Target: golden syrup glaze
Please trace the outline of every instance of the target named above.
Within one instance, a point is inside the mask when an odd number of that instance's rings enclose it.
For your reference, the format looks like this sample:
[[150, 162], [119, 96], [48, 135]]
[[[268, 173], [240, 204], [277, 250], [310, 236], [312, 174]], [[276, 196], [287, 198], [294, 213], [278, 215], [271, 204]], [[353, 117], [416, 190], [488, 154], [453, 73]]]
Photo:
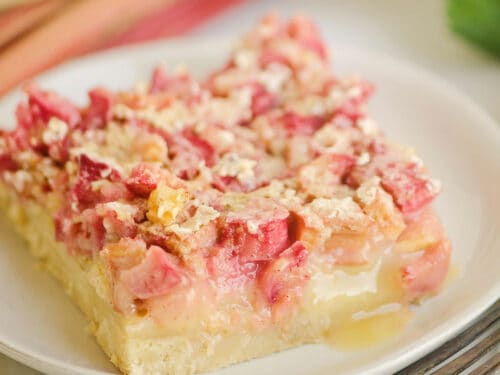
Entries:
[[[383, 304], [376, 308], [371, 310], [361, 310], [348, 316], [340, 323], [331, 329], [325, 337], [325, 343], [336, 349], [343, 350], [351, 350], [360, 349], [387, 342], [400, 335], [412, 320], [414, 313], [411, 308], [410, 304], [402, 302], [400, 303], [395, 302], [391, 303]], [[443, 289], [460, 277], [462, 272], [460, 267], [456, 264], [452, 264], [449, 269], [448, 273], [441, 289]], [[427, 298], [426, 297], [413, 302], [419, 304]]]
[[313, 303], [310, 309], [328, 310], [331, 315], [331, 321], [324, 334], [323, 341], [337, 349], [350, 350], [362, 348], [386, 341], [400, 333], [410, 321], [412, 316], [408, 302], [405, 298], [401, 283], [398, 279], [400, 276], [401, 254], [388, 251], [381, 256], [377, 257], [369, 266], [329, 266], [319, 260], [317, 264], [321, 265], [322, 271], [317, 271], [311, 281], [312, 285]]
[[385, 342], [400, 334], [411, 320], [413, 315], [408, 306], [396, 303], [390, 303], [368, 312], [362, 310], [343, 321], [343, 323], [335, 328], [329, 331], [325, 338], [325, 342], [336, 349], [345, 350], [351, 350], [364, 348]]
[[[330, 303], [335, 303], [342, 306], [335, 314], [336, 321], [332, 322], [324, 337], [324, 343], [336, 349], [349, 351], [379, 345], [394, 339], [403, 332], [414, 317], [413, 304], [419, 304], [431, 296], [429, 294], [411, 302], [405, 299], [404, 293], [400, 282], [395, 282], [395, 279], [400, 277], [400, 268], [396, 266], [396, 262], [388, 262], [380, 267], [380, 259], [371, 270], [360, 273], [355, 277], [360, 286], [359, 280], [365, 280], [365, 291], [355, 296], [349, 296], [349, 300], [344, 296], [337, 296], [330, 300]], [[441, 289], [445, 288], [460, 276], [461, 272], [457, 265], [451, 264], [445, 279], [441, 285]], [[344, 276], [349, 279], [353, 280], [353, 276]], [[376, 284], [371, 284], [376, 276]]]

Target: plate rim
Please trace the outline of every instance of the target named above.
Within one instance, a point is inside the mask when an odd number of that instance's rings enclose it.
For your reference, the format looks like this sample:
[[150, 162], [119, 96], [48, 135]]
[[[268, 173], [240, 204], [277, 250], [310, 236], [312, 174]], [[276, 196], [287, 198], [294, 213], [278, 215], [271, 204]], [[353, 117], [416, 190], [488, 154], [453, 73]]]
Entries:
[[[440, 76], [412, 62], [367, 48], [361, 48], [349, 46], [342, 43], [333, 43], [327, 41], [336, 56], [346, 55], [350, 58], [361, 59], [374, 58], [377, 65], [387, 65], [403, 73], [416, 74], [440, 95], [444, 96], [460, 105], [462, 111], [467, 111], [478, 118], [482, 133], [486, 131], [500, 143], [500, 123], [469, 96], [454, 85]], [[423, 335], [419, 342], [427, 338], [425, 345], [409, 344], [403, 350], [393, 351], [391, 356], [382, 361], [355, 370], [367, 374], [376, 374], [397, 371], [427, 354], [442, 344], [474, 321], [478, 316], [489, 308], [500, 296], [500, 280], [478, 299], [456, 316], [436, 328], [431, 338], [429, 332]], [[226, 37], [203, 37], [190, 36], [117, 47], [103, 51], [99, 51], [67, 61], [41, 73], [30, 80], [38, 80], [65, 73], [80, 65], [96, 63], [100, 60], [115, 59], [120, 56], [126, 54], [130, 56], [156, 48], [165, 52], [173, 48], [192, 50], [199, 46], [211, 45], [216, 49], [222, 48], [226, 49], [234, 43], [234, 39]], [[111, 373], [70, 364], [19, 345], [12, 345], [0, 332], [0, 352], [17, 361], [37, 370], [52, 373], [64, 373], [98, 375], [107, 375]], [[0, 107], [20, 93], [23, 83], [11, 90], [0, 98]], [[161, 63], [161, 61], [151, 61], [151, 63]], [[332, 66], [335, 67], [335, 59]]]

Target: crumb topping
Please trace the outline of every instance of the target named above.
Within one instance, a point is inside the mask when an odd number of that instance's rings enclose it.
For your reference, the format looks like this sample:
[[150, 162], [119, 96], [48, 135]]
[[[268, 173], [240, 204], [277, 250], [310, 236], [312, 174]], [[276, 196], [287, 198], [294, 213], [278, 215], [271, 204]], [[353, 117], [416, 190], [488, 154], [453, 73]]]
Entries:
[[[374, 87], [358, 77], [342, 78], [331, 73], [325, 46], [312, 22], [300, 16], [283, 23], [271, 15], [240, 40], [225, 64], [201, 81], [197, 81], [183, 68], [169, 75], [164, 68], [156, 68], [149, 83], [127, 92], [112, 92], [100, 87], [89, 91], [89, 103], [81, 109], [61, 97], [30, 84], [26, 90], [28, 100], [18, 104], [16, 130], [0, 133], [0, 178], [19, 194], [46, 206], [55, 217], [56, 236], [71, 250], [92, 257], [103, 257], [112, 271], [122, 299], [115, 306], [129, 306], [133, 300], [160, 297], [203, 276], [219, 286], [238, 288], [245, 282], [255, 284], [269, 309], [298, 297], [308, 278], [305, 267], [309, 251], [327, 252], [335, 264], [361, 265], [389, 243], [394, 242], [410, 220], [426, 209], [440, 190], [440, 184], [431, 177], [413, 150], [389, 143], [376, 124], [365, 112], [365, 105]], [[384, 241], [366, 241], [369, 235]]]

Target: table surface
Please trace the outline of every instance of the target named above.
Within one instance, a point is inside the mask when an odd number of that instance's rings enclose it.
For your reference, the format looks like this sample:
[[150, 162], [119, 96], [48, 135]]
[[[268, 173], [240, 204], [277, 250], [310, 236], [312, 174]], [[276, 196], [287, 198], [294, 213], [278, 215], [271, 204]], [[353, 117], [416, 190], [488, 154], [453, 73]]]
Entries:
[[[263, 13], [274, 9], [284, 16], [300, 12], [305, 12], [316, 20], [329, 44], [353, 45], [359, 48], [378, 51], [420, 66], [438, 75], [469, 96], [500, 123], [500, 62], [453, 34], [447, 27], [445, 1], [435, 0], [423, 0], [419, 1], [407, 0], [310, 0], [305, 3], [299, 0], [279, 1], [254, 0], [246, 2], [229, 9], [192, 31], [191, 36], [227, 36], [229, 31], [235, 38], [250, 27]], [[7, 375], [34, 375], [39, 373], [20, 364], [0, 354], [0, 373]], [[333, 64], [335, 59], [335, 51], [333, 51]]]

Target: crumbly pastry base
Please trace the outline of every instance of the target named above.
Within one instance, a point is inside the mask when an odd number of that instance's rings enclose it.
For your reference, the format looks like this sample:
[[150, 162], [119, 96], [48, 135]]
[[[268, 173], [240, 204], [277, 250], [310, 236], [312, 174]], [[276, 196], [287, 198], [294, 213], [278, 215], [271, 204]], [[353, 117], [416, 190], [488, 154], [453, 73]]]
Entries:
[[0, 203], [14, 223], [19, 234], [27, 240], [31, 252], [63, 286], [66, 292], [85, 314], [89, 321], [89, 330], [114, 364], [125, 374], [135, 375], [158, 374], [184, 374], [204, 372], [268, 354], [305, 343], [318, 342], [330, 325], [330, 317], [327, 313], [321, 317], [310, 312], [301, 312], [286, 326], [273, 326], [260, 332], [234, 333], [229, 332], [211, 333], [201, 332], [195, 336], [164, 336], [154, 337], [149, 334], [143, 335], [137, 328], [137, 321], [133, 322], [116, 312], [111, 303], [109, 283], [102, 265], [99, 261], [93, 261], [78, 254], [68, 254], [63, 244], [55, 242], [53, 220], [43, 208], [35, 202], [27, 200], [22, 201], [0, 182]]

